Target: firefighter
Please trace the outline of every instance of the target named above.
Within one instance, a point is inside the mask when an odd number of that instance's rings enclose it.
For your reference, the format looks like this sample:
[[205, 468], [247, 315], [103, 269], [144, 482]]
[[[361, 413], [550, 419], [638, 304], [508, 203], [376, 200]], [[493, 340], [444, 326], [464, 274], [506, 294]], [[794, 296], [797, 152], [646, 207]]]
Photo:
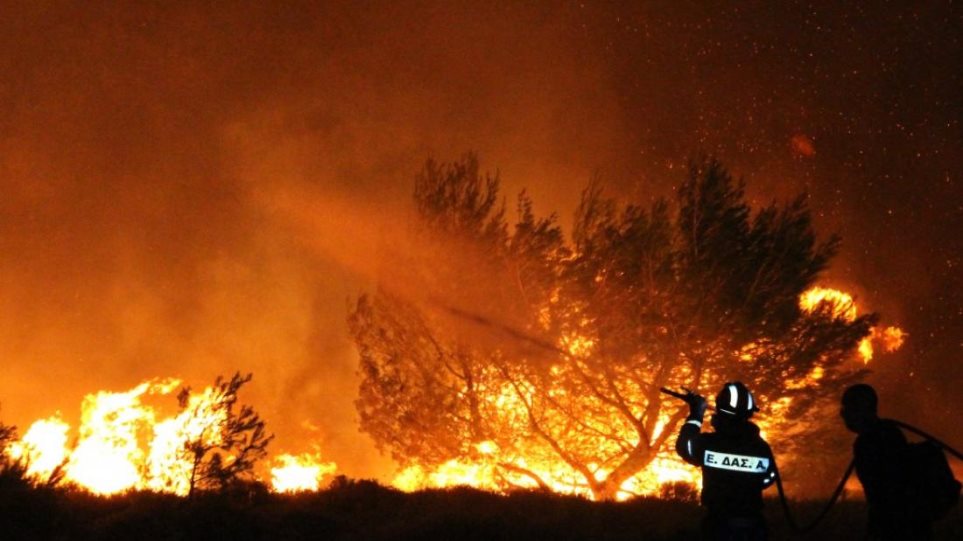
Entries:
[[906, 477], [909, 466], [904, 459], [907, 452], [908, 442], [894, 421], [879, 418], [877, 412], [878, 398], [874, 389], [866, 384], [856, 384], [846, 389], [842, 397], [840, 414], [847, 428], [858, 435], [853, 445], [855, 470], [864, 492], [868, 508], [867, 534], [869, 539], [890, 540], [925, 540], [934, 537], [930, 523], [913, 516], [908, 509], [910, 503], [906, 501]]
[[714, 432], [702, 432], [701, 428], [707, 405], [706, 398], [689, 391], [684, 397], [691, 411], [680, 431], [676, 446], [677, 453], [686, 461], [703, 469], [703, 484], [701, 502], [708, 512], [702, 523], [702, 539], [733, 541], [764, 541], [767, 537], [766, 525], [762, 515], [762, 491], [773, 484], [777, 475], [771, 448], [760, 436], [758, 427], [749, 420], [758, 409], [755, 400], [746, 386], [739, 381], [726, 383], [715, 398], [715, 411], [710, 418]]

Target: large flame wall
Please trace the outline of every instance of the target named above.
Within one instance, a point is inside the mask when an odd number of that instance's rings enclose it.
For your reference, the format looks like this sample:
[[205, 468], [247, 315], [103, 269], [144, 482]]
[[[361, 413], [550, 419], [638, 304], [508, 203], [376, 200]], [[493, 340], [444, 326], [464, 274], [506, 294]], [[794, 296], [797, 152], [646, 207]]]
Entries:
[[[114, 494], [131, 490], [147, 490], [188, 495], [194, 465], [187, 450], [193, 440], [218, 445], [227, 413], [223, 399], [211, 386], [187, 396], [179, 411], [165, 416], [155, 399], [168, 397], [183, 384], [179, 379], [145, 381], [126, 392], [99, 391], [84, 398], [80, 423], [76, 432], [76, 444], [68, 445], [70, 425], [58, 416], [35, 421], [9, 450], [11, 457], [28, 465], [27, 475], [42, 483], [61, 475], [64, 481], [98, 494]], [[536, 483], [499, 466], [507, 461], [539, 474], [555, 492], [593, 496], [576, 473], [559, 458], [545, 458], [533, 452], [505, 460], [494, 441], [476, 443], [477, 460], [453, 459], [434, 469], [411, 466], [396, 474], [391, 484], [404, 490], [463, 485], [499, 491], [508, 480], [511, 486], [537, 488]], [[270, 480], [263, 465], [256, 473], [277, 492], [318, 491], [323, 481], [338, 471], [335, 463], [323, 460], [320, 451], [298, 455], [280, 454], [270, 459]], [[697, 470], [682, 463], [671, 451], [661, 452], [645, 470], [623, 482], [618, 498], [656, 494], [668, 483], [681, 483], [696, 488], [702, 479]], [[852, 321], [859, 311], [851, 295], [835, 289], [815, 287], [800, 296], [800, 307], [812, 311], [826, 304], [834, 316]], [[881, 332], [874, 329], [857, 350], [863, 362], [872, 360], [874, 343], [879, 341], [888, 352], [901, 347], [905, 334], [899, 328], [890, 327]], [[575, 355], [590, 355], [594, 343], [580, 337], [565, 336], [559, 345]], [[763, 432], [780, 410], [770, 407], [771, 412], [759, 422]], [[522, 408], [515, 400], [495, 401], [502, 409]], [[602, 478], [607, 473], [590, 465]], [[819, 373], [809, 377], [818, 381]]]

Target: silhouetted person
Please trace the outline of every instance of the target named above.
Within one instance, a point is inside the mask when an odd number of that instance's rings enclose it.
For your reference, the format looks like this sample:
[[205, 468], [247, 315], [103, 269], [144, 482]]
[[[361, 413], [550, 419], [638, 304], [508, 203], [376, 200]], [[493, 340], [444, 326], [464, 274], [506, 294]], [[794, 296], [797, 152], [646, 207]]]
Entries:
[[923, 540], [932, 538], [932, 530], [928, 521], [913, 517], [909, 512], [905, 494], [907, 465], [905, 459], [908, 442], [894, 421], [879, 418], [877, 414], [878, 399], [875, 390], [867, 384], [858, 384], [847, 388], [842, 397], [841, 415], [847, 428], [858, 435], [853, 445], [855, 468], [858, 479], [862, 485], [868, 507], [868, 538], [876, 540]]
[[715, 399], [715, 411], [710, 420], [715, 432], [701, 433], [702, 421], [707, 405], [704, 397], [691, 393], [687, 397], [690, 413], [680, 432], [676, 445], [677, 452], [686, 462], [702, 467], [703, 479], [701, 502], [708, 512], [702, 523], [703, 539], [715, 541], [761, 541], [767, 539], [767, 530], [762, 514], [762, 491], [773, 483], [776, 475], [770, 446], [759, 436], [759, 428], [748, 420], [758, 409], [750, 392], [741, 382], [730, 382], [725, 384]]

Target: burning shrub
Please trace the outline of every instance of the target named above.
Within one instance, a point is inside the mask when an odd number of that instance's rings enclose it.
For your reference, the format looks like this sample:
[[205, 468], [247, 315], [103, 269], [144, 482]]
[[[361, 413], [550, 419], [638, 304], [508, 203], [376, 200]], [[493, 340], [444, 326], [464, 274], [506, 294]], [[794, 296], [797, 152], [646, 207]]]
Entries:
[[237, 406], [238, 390], [252, 378], [238, 373], [228, 380], [218, 377], [213, 385], [195, 394], [187, 387], [182, 387], [178, 395], [180, 412], [173, 417], [158, 419], [159, 411], [143, 400], [152, 395], [167, 396], [181, 384], [177, 379], [149, 380], [125, 392], [101, 391], [87, 395], [83, 401], [82, 416], [75, 444], [68, 447], [69, 425], [57, 416], [35, 421], [21, 439], [16, 440], [12, 430], [3, 430], [0, 434], [8, 448], [0, 456], [14, 463], [33, 484], [55, 485], [62, 481], [99, 495], [110, 495], [132, 490], [145, 490], [190, 495], [197, 489], [222, 491], [251, 480], [254, 464], [265, 456], [267, 446], [273, 437], [266, 432], [264, 422], [250, 406]]

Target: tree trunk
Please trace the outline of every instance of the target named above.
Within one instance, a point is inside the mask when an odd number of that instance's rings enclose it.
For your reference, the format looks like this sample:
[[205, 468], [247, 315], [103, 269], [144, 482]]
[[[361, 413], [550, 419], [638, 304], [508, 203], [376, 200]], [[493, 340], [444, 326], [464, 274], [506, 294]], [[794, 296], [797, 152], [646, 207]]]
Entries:
[[612, 501], [617, 498], [622, 484], [627, 480], [647, 467], [656, 456], [656, 451], [640, 445], [603, 480], [593, 487], [593, 496], [598, 501]]
[[196, 453], [195, 453], [192, 467], [189, 485], [188, 499], [192, 499], [195, 491], [197, 473], [201, 462]]

